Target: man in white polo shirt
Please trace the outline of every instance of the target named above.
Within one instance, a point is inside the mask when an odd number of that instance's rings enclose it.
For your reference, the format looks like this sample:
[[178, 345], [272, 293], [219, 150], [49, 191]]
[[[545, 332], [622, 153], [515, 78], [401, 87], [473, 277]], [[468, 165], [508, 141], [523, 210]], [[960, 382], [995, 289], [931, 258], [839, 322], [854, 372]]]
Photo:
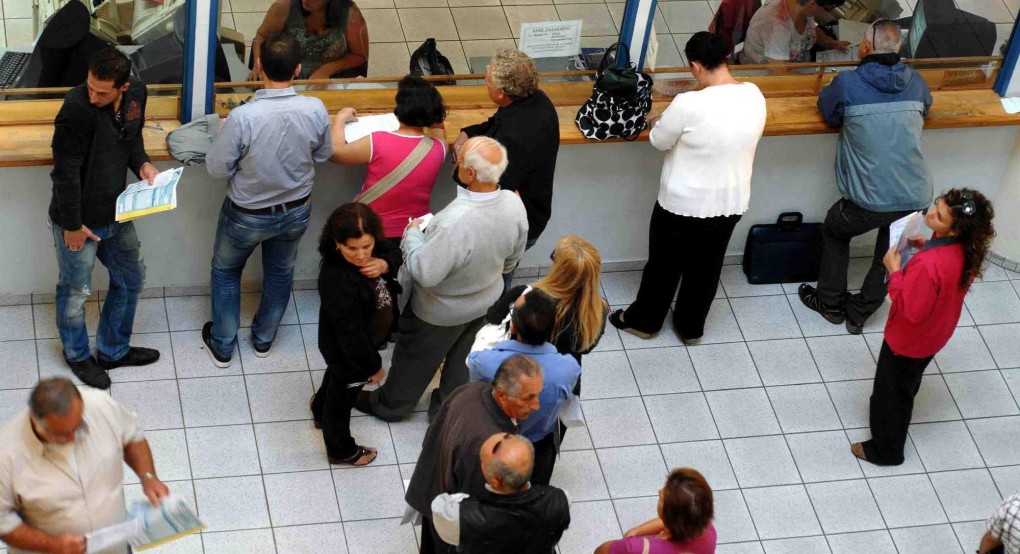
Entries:
[[[0, 541], [5, 542], [12, 554], [24, 552], [50, 552], [60, 554], [83, 554], [87, 547], [85, 534], [128, 519], [123, 492], [123, 462], [127, 463], [139, 477], [146, 496], [155, 505], [168, 494], [168, 489], [156, 476], [151, 452], [135, 414], [102, 391], [87, 389], [81, 392], [68, 379], [54, 378], [41, 381], [31, 393], [28, 409], [0, 428]], [[127, 546], [103, 551], [107, 554], [127, 552]]]

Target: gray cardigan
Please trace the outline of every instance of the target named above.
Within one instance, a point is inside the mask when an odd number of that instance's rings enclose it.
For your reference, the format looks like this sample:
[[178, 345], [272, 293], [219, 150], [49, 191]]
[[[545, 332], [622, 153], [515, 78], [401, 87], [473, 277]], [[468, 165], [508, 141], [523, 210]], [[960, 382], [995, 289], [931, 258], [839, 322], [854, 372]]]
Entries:
[[458, 187], [458, 197], [432, 219], [425, 232], [411, 227], [405, 233], [401, 243], [406, 270], [414, 280], [411, 307], [418, 318], [433, 325], [452, 326], [464, 324], [483, 316], [488, 308], [500, 297], [503, 287], [502, 274], [513, 270], [523, 254], [528, 234], [528, 223], [525, 208], [519, 197], [510, 191], [500, 190], [490, 193], [475, 193]]

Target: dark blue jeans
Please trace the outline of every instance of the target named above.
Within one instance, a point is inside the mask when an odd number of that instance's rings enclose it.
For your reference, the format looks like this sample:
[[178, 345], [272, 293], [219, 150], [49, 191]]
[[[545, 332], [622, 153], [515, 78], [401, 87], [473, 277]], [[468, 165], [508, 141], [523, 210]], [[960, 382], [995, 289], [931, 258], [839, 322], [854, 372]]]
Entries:
[[254, 345], [261, 349], [269, 346], [275, 338], [280, 321], [289, 303], [293, 280], [293, 272], [300, 240], [308, 226], [311, 211], [308, 203], [289, 210], [263, 215], [254, 215], [237, 211], [227, 198], [221, 208], [212, 258], [211, 286], [213, 323], [212, 332], [212, 346], [222, 357], [231, 357], [235, 347], [240, 323], [240, 287], [241, 275], [247, 260], [257, 246], [262, 246], [263, 286], [259, 307], [251, 326]]
[[56, 322], [63, 348], [64, 357], [69, 362], [81, 361], [91, 357], [85, 320], [85, 303], [92, 292], [92, 273], [97, 257], [109, 271], [109, 290], [103, 305], [96, 337], [97, 353], [101, 359], [115, 361], [127, 354], [139, 294], [144, 287], [145, 267], [140, 250], [140, 243], [132, 221], [90, 228], [100, 241], [87, 240], [80, 251], [69, 251], [64, 243], [63, 228], [53, 223], [49, 224], [52, 230], [59, 271], [56, 293]]

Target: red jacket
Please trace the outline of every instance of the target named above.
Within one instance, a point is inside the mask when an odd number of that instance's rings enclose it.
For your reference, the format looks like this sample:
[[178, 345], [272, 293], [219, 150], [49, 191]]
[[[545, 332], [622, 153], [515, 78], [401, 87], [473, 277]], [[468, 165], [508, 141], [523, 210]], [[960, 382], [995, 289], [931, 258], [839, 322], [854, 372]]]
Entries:
[[899, 355], [914, 358], [922, 358], [933, 356], [940, 351], [952, 336], [960, 317], [967, 289], [959, 286], [964, 264], [963, 247], [951, 238], [931, 238], [923, 249], [911, 258], [905, 268], [889, 276], [888, 291], [892, 304], [885, 329], [885, 339], [892, 351]]

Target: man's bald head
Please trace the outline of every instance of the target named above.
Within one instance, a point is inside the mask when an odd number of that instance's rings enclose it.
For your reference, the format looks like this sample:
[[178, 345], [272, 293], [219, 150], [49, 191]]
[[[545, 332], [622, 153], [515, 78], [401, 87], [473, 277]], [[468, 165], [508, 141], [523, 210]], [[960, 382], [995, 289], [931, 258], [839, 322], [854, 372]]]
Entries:
[[497, 184], [508, 164], [508, 156], [505, 147], [496, 140], [485, 136], [477, 136], [466, 140], [460, 152], [465, 167], [473, 169], [476, 173], [476, 178], [480, 183]]
[[480, 453], [482, 468], [486, 481], [495, 491], [507, 494], [521, 491], [527, 488], [534, 465], [534, 448], [530, 440], [523, 436], [507, 433], [498, 433], [489, 437], [483, 444]]

